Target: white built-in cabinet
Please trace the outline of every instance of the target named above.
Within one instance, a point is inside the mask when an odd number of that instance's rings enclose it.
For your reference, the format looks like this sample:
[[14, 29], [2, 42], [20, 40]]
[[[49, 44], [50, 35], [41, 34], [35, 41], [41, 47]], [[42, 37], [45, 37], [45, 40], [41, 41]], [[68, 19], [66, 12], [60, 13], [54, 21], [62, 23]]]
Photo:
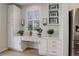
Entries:
[[[63, 4], [53, 4], [52, 2], [51, 4], [44, 4], [42, 5], [42, 10], [41, 13], [42, 13], [42, 16], [41, 16], [42, 20], [41, 20], [41, 26], [43, 30], [43, 32], [42, 32], [42, 37], [40, 38], [40, 44], [39, 44], [39, 53], [40, 55], [51, 55], [51, 56], [60, 56], [63, 55], [63, 27], [62, 26], [63, 24], [62, 23], [64, 22], [62, 21], [62, 15], [64, 15], [62, 14], [62, 9], [63, 7], [62, 6]], [[47, 34], [47, 31], [48, 29], [54, 29], [54, 34], [52, 35], [52, 37], [49, 37], [49, 35]], [[44, 22], [42, 22], [44, 20], [44, 18], [47, 19], [47, 25], [44, 26], [42, 23]], [[54, 9], [50, 9], [49, 7], [50, 7], [50, 5], [52, 5], [52, 7], [51, 8], [54, 8]], [[49, 23], [49, 20], [50, 20], [50, 23]], [[55, 14], [55, 13], [57, 13]], [[50, 14], [52, 14], [50, 15]], [[57, 22], [55, 23], [55, 22]], [[57, 5], [57, 6], [56, 6]], [[53, 12], [52, 11], [53, 11]], [[52, 12], [52, 13], [51, 12]], [[54, 13], [54, 14], [53, 13]], [[58, 14], [57, 14], [58, 13]], [[51, 15], [52, 15], [52, 16]], [[50, 19], [51, 18], [51, 19]], [[55, 18], [55, 19], [54, 19]], [[53, 20], [52, 19], [53, 19]], [[56, 21], [55, 20], [56, 20]], [[54, 22], [54, 23], [53, 23]]]
[[[66, 26], [66, 24], [68, 22], [68, 6], [66, 4], [57, 4], [59, 6], [57, 7], [58, 9], [52, 9], [52, 10], [49, 10], [49, 4], [29, 4], [26, 6], [23, 7], [24, 9], [22, 10], [22, 12], [23, 13], [22, 15], [24, 20], [25, 20], [25, 28], [24, 28], [25, 33], [24, 36], [21, 37], [16, 35], [16, 33], [19, 30], [19, 23], [20, 21], [19, 21], [21, 18], [20, 18], [20, 8], [17, 7], [17, 6], [14, 5], [11, 5], [8, 7], [8, 14], [10, 14], [8, 15], [8, 39], [10, 39], [8, 40], [8, 45], [11, 48], [16, 50], [23, 51], [26, 47], [28, 45], [29, 47], [35, 48], [36, 47], [38, 49], [39, 55], [51, 55], [51, 56], [61, 56], [61, 55], [68, 55], [68, 44], [67, 43], [68, 43], [68, 33], [67, 32], [68, 32], [68, 26]], [[37, 36], [37, 32], [36, 31], [34, 31], [32, 36], [29, 36], [29, 31], [28, 31], [28, 24], [30, 24], [28, 23], [29, 20], [28, 19], [29, 16], [28, 16], [28, 12], [33, 12], [35, 15], [37, 11], [39, 12], [40, 15], [40, 18], [39, 18], [40, 19], [40, 26], [43, 29], [42, 36], [40, 38]], [[47, 34], [47, 31], [48, 29], [54, 29], [55, 32], [54, 32], [54, 34], [52, 35], [52, 37], [49, 37], [49, 35]], [[50, 24], [51, 22], [49, 23], [49, 19], [50, 17], [56, 17], [58, 20], [54, 22], [54, 24]], [[56, 10], [58, 14], [58, 15], [55, 16], [49, 16], [50, 11], [52, 11], [53, 10], [54, 11]], [[43, 25], [43, 21], [45, 19], [47, 20], [47, 25]], [[29, 45], [28, 44], [26, 44], [27, 41], [29, 43]], [[30, 43], [28, 41], [32, 42], [32, 43]], [[67, 7], [64, 9], [64, 7]], [[51, 5], [53, 5], [52, 3]], [[54, 8], [54, 6], [52, 8]], [[35, 18], [33, 18], [35, 20]], [[31, 46], [29, 46], [30, 44]], [[52, 20], [51, 21], [53, 22]], [[33, 12], [33, 11], [35, 11]], [[33, 24], [33, 25], [35, 25]], [[25, 41], [23, 42], [23, 41]], [[64, 44], [64, 43], [66, 43]], [[35, 12], [35, 13], [34, 12]], [[35, 16], [34, 16], [35, 17]], [[56, 23], [55, 23], [56, 22]], [[66, 22], [66, 23], [65, 22]], [[32, 43], [33, 43], [33, 44]], [[66, 52], [65, 52], [66, 51]]]
[[47, 45], [48, 41], [46, 37], [42, 37], [44, 38], [40, 38], [39, 49], [39, 55], [48, 55], [47, 49], [49, 48], [47, 48], [48, 44]]
[[[18, 42], [20, 42], [20, 40], [19, 39], [16, 39], [16, 32], [17, 32], [17, 30], [19, 28], [18, 25], [19, 25], [19, 20], [20, 20], [20, 9], [14, 5], [10, 5], [8, 6], [8, 46], [9, 46], [9, 48], [16, 49], [19, 48], [18, 45], [17, 46]], [[19, 44], [20, 44], [20, 43]]]
[[48, 55], [56, 56], [60, 56], [61, 54], [61, 49], [62, 45], [61, 47], [61, 41], [59, 39], [53, 38], [48, 38]]
[[[63, 37], [62, 34], [63, 36], [62, 32], [61, 28], [62, 30], [61, 24], [62, 26], [62, 19], [61, 21], [62, 17], [61, 14], [62, 10], [61, 12], [62, 7], [61, 4], [51, 4], [51, 5], [55, 5], [51, 7], [52, 8], [54, 8], [54, 6], [57, 5], [56, 8], [58, 9], [50, 9], [49, 11], [49, 6], [50, 4], [31, 4], [27, 5], [26, 7], [24, 7], [26, 11], [25, 10], [24, 16], [25, 14], [24, 20], [25, 18], [25, 30], [27, 34], [26, 33], [27, 37], [26, 35], [27, 39], [22, 39], [25, 41], [30, 41], [34, 43], [39, 42], [35, 45], [39, 47], [37, 47], [39, 54], [40, 55], [47, 55], [58, 56], [62, 55], [62, 50], [63, 52], [62, 47], [63, 49], [62, 42], [63, 44], [62, 37]], [[39, 13], [40, 11], [40, 26], [43, 30], [42, 34], [40, 38], [37, 36], [37, 33], [33, 32], [33, 35], [31, 36], [28, 35], [28, 29], [27, 31], [28, 27], [28, 17], [30, 16], [27, 15], [29, 11], [33, 12], [31, 11], [37, 11], [37, 9]], [[54, 29], [55, 32], [54, 33], [52, 36], [53, 37], [49, 37], [48, 33], [47, 35], [47, 30], [49, 29]], [[51, 17], [54, 18], [56, 18], [56, 21], [54, 23], [50, 24], [49, 21], [49, 20]], [[59, 13], [55, 15], [57, 16], [49, 16], [50, 12], [51, 11], [55, 11], [57, 13]], [[47, 20], [47, 25], [43, 25], [43, 20], [47, 19], [45, 20]], [[55, 19], [52, 21], [51, 19], [52, 23]], [[31, 47], [35, 48], [33, 46], [33, 45]]]
[[27, 47], [23, 45], [25, 44], [23, 41], [23, 44], [21, 40], [24, 38], [20, 36], [17, 36], [17, 32], [20, 30], [20, 26], [21, 16], [21, 9], [15, 5], [9, 5], [8, 8], [8, 47], [15, 50], [22, 51], [24, 51], [22, 50], [26, 48]]

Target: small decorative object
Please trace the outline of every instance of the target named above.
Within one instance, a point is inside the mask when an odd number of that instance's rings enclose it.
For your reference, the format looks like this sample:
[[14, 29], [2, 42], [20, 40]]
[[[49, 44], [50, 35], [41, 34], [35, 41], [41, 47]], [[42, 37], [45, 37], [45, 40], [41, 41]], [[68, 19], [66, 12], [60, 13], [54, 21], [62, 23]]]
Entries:
[[19, 30], [17, 33], [18, 35], [23, 36], [24, 32], [23, 30]]
[[59, 16], [58, 11], [50, 11], [49, 14], [50, 18], [52, 16], [58, 16], [58, 14]]
[[47, 25], [47, 18], [43, 18], [43, 25]]
[[54, 32], [54, 29], [49, 29], [47, 32], [49, 34], [50, 38]]
[[59, 5], [57, 4], [50, 4], [49, 7], [49, 9], [58, 9], [59, 7]]
[[24, 26], [25, 24], [25, 22], [23, 18], [21, 21], [21, 26]]
[[38, 36], [41, 37], [42, 29], [39, 27], [40, 28], [36, 29], [38, 33]]
[[49, 24], [58, 24], [59, 22], [57, 17], [52, 17], [54, 18], [49, 18]]

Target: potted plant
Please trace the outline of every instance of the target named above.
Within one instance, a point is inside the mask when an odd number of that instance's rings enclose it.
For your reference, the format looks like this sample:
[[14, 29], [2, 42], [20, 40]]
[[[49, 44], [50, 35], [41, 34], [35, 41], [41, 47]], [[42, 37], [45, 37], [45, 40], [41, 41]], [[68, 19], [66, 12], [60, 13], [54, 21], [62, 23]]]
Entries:
[[41, 37], [42, 29], [39, 27], [40, 28], [36, 29], [38, 33], [38, 36]]
[[47, 32], [49, 34], [50, 38], [54, 32], [54, 29], [49, 29]]
[[30, 30], [29, 35], [32, 36], [32, 31], [31, 32]]
[[23, 36], [24, 32], [23, 30], [19, 30], [17, 33], [17, 35]]

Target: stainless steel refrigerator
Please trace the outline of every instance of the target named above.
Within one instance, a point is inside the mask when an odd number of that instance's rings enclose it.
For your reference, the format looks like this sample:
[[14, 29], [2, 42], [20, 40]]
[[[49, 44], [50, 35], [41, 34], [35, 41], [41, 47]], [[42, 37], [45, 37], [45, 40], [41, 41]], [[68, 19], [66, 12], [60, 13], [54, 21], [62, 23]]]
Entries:
[[71, 56], [75, 56], [79, 55], [79, 8], [75, 8], [77, 9], [71, 9], [73, 10], [69, 11], [69, 55]]

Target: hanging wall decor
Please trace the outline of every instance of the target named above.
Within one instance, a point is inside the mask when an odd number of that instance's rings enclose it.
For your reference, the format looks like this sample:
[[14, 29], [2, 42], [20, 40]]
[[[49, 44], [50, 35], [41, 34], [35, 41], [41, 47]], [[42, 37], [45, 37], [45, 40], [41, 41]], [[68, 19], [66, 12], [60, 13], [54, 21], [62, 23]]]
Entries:
[[21, 25], [24, 26], [25, 24], [25, 20], [23, 19], [21, 19]]
[[43, 22], [42, 20], [43, 24], [43, 25], [47, 25], [47, 18], [43, 18]]
[[54, 25], [59, 23], [59, 5], [57, 4], [49, 4], [49, 25]]

